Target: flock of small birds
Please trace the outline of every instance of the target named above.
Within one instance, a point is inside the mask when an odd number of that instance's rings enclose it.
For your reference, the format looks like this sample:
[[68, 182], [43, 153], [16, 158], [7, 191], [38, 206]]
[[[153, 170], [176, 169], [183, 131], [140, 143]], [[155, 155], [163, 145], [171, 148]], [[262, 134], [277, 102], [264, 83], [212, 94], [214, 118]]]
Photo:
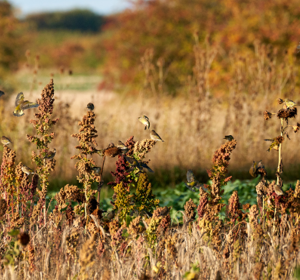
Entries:
[[[25, 99], [24, 95], [21, 91], [17, 96], [15, 102], [15, 108], [13, 112], [14, 116], [20, 117], [24, 115], [24, 110], [37, 107], [40, 105], [36, 102], [31, 102]], [[131, 167], [129, 171], [137, 170], [137, 172], [142, 172], [145, 168], [149, 173], [154, 171], [146, 164], [141, 161], [139, 161], [132, 157], [126, 156], [125, 157], [126, 162], [130, 164]], [[187, 179], [187, 183], [184, 185], [189, 189], [194, 192], [201, 187], [205, 191], [207, 191], [203, 184], [201, 184], [196, 180], [192, 171], [188, 170], [186, 175]], [[258, 176], [257, 172], [259, 168], [265, 168], [260, 160], [257, 164], [254, 160], [253, 163], [249, 171], [250, 175], [254, 177]], [[145, 115], [142, 116], [137, 119], [144, 125], [144, 130], [150, 129], [150, 122], [149, 118]], [[123, 154], [127, 153], [128, 149], [122, 141], [118, 141], [116, 148]], [[284, 103], [284, 109], [292, 108], [298, 105], [291, 100], [285, 98]], [[159, 141], [164, 142], [160, 136], [152, 129], [150, 132], [150, 138], [155, 141]], [[273, 139], [265, 139], [265, 141], [271, 141], [272, 143], [268, 151], [272, 149], [279, 150], [279, 143], [277, 143], [275, 138]], [[53, 159], [56, 153], [56, 149], [53, 149], [53, 151], [49, 151], [44, 158], [44, 160], [49, 160]], [[22, 171], [29, 176], [31, 174], [35, 174], [35, 172], [30, 168], [24, 165], [22, 167]], [[1, 136], [1, 143], [5, 146], [12, 144], [11, 140], [5, 136]], [[284, 195], [283, 190], [277, 185], [275, 185], [274, 190], [277, 195]], [[86, 108], [90, 111], [93, 111], [95, 107], [93, 103], [88, 103]], [[231, 141], [235, 138], [231, 135], [226, 135], [224, 138], [226, 140]], [[100, 167], [93, 167], [93, 171], [98, 174], [100, 173], [101, 169]], [[105, 151], [101, 150], [98, 150], [99, 155], [103, 156]], [[300, 42], [297, 48], [297, 52], [300, 52]], [[0, 91], [0, 97], [5, 94], [3, 91]], [[114, 147], [113, 143], [110, 148]]]

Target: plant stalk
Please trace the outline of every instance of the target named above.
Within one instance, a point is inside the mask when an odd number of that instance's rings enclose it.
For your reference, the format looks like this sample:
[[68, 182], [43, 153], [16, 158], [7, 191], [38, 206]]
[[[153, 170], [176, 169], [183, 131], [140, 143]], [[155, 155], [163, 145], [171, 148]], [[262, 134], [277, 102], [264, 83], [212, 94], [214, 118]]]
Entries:
[[101, 168], [100, 179], [98, 186], [98, 198], [99, 210], [100, 208], [100, 196], [102, 185], [102, 178], [105, 161], [106, 157], [104, 154], [102, 166]]
[[[279, 149], [278, 164], [277, 170], [278, 174], [277, 179], [277, 186], [279, 183], [279, 173], [281, 172], [281, 168], [280, 165], [281, 167], [282, 155], [282, 143], [279, 144]], [[280, 128], [281, 136], [283, 136], [284, 129], [283, 128], [283, 123], [284, 121], [281, 117], [280, 121], [281, 119], [281, 124]]]

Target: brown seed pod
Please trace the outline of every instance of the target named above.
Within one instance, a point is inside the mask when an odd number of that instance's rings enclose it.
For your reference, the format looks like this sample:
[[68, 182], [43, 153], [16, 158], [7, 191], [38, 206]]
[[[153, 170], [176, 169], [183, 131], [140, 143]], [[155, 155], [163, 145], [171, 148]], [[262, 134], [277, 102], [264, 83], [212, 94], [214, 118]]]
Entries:
[[23, 232], [18, 235], [18, 239], [21, 245], [25, 247], [30, 241], [30, 236], [27, 234], [29, 233]]

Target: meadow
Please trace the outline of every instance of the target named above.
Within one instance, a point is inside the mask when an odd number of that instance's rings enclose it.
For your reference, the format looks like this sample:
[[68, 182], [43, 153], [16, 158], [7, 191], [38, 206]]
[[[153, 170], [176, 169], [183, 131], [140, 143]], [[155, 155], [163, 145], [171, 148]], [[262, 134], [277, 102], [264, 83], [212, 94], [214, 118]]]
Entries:
[[[8, 31], [0, 35], [0, 90], [6, 93], [0, 97], [0, 137], [7, 136], [13, 143], [1, 145], [0, 196], [0, 279], [216, 279], [300, 279], [299, 244], [300, 183], [299, 178], [299, 123], [297, 113], [299, 103], [299, 56], [295, 39], [298, 34], [298, 1], [269, 1], [259, 5], [238, 1], [224, 1], [221, 6], [207, 0], [195, 1], [189, 7], [181, 0], [173, 0], [171, 5], [164, 1], [138, 1], [136, 9], [105, 18], [102, 33], [59, 30], [26, 29], [27, 22], [19, 22], [12, 16], [8, 2], [0, 3], [0, 24]], [[23, 91], [25, 99], [38, 104], [27, 110], [25, 101], [15, 97]], [[149, 130], [137, 118], [145, 114], [151, 120]], [[154, 141], [149, 134], [153, 128], [165, 142]], [[14, 116], [15, 107], [25, 108], [23, 117]], [[30, 17], [43, 21], [47, 14]], [[122, 141], [127, 149], [117, 148], [118, 141]], [[88, 103], [94, 103], [94, 109], [87, 109]], [[58, 23], [66, 17], [59, 13]], [[154, 172], [144, 168], [146, 163]]]

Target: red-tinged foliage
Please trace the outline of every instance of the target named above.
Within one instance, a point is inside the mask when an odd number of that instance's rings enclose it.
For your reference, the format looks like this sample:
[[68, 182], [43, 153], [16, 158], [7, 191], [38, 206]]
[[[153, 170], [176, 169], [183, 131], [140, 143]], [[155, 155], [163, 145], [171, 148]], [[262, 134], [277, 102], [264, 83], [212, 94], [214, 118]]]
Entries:
[[[156, 0], [150, 1], [142, 0], [137, 2], [134, 8], [110, 17], [105, 28], [112, 35], [106, 38], [104, 44], [106, 51], [106, 67], [104, 74], [118, 85], [118, 83], [124, 84], [141, 81], [143, 77], [142, 72], [139, 67], [141, 58], [147, 50], [152, 49], [153, 57], [153, 64], [149, 66], [150, 80], [156, 79], [150, 72], [160, 67], [156, 64], [161, 57], [164, 61], [164, 72], [168, 72], [163, 81], [169, 89], [174, 90], [186, 83], [186, 77], [192, 74], [192, 66], [194, 62], [193, 46], [194, 42], [193, 33], [197, 30], [201, 42], [208, 34], [227, 51], [237, 47], [245, 53], [249, 53], [255, 48], [253, 44], [255, 40], [278, 47], [283, 52], [289, 49], [295, 50], [297, 42], [300, 36], [299, 21], [300, 7], [297, 0], [269, 1], [231, 0], [225, 1], [197, 0], [187, 2], [183, 0], [170, 0], [166, 1]], [[219, 59], [214, 66], [218, 73], [219, 79], [223, 78], [218, 70]], [[222, 55], [226, 68], [230, 57]], [[225, 79], [229, 72], [225, 72], [223, 77]]]

